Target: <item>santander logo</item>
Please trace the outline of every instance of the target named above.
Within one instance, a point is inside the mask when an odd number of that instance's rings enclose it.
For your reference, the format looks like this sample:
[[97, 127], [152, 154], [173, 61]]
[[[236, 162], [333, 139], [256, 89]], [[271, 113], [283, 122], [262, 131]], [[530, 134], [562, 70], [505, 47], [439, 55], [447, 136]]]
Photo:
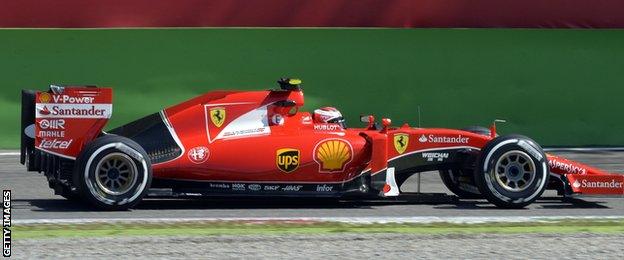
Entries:
[[624, 182], [619, 181], [615, 180], [607, 181], [591, 181], [584, 179], [579, 182], [579, 180], [575, 180], [575, 182], [571, 185], [575, 188], [612, 188], [619, 189], [624, 188]]
[[574, 184], [573, 182], [573, 187], [576, 188], [577, 188], [581, 187], [581, 183], [577, 180], [575, 180]]
[[49, 115], [51, 113], [47, 107], [48, 106], [44, 106], [43, 109], [40, 109], [39, 112], [41, 115]]

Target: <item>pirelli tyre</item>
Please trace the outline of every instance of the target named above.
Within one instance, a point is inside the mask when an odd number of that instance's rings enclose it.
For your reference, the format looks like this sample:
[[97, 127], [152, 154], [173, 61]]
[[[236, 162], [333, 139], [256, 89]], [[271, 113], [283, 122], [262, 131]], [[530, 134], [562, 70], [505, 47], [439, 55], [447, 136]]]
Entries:
[[453, 193], [462, 199], [480, 199], [484, 197], [479, 193], [477, 187], [473, 183], [473, 170], [463, 169], [452, 169], [450, 170], [440, 170], [439, 173], [441, 179], [445, 186]]
[[475, 174], [475, 182], [481, 194], [490, 202], [500, 207], [507, 208], [522, 208], [530, 204], [540, 197], [545, 189], [548, 182], [549, 174], [547, 166], [547, 159], [541, 147], [534, 141], [527, 137], [519, 135], [508, 135], [498, 137], [490, 141], [482, 150]]
[[152, 174], [150, 160], [143, 148], [135, 142], [127, 138], [114, 135], [105, 135], [94, 140], [85, 147], [77, 159], [74, 175], [74, 181], [79, 193], [86, 201], [100, 209], [111, 210], [125, 210], [134, 206], [142, 200], [151, 184]]

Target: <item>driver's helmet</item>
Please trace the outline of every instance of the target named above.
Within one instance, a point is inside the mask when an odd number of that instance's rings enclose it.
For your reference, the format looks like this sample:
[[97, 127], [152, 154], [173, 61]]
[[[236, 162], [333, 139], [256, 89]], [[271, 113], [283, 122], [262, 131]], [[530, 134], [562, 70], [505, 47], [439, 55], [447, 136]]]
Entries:
[[332, 123], [339, 124], [342, 128], [346, 128], [345, 120], [342, 115], [340, 111], [333, 107], [324, 107], [314, 110], [313, 117], [314, 123]]

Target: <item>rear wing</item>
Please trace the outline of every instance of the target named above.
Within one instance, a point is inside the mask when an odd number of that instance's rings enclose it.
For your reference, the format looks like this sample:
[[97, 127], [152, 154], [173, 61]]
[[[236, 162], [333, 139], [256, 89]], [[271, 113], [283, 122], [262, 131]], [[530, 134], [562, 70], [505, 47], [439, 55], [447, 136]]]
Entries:
[[112, 113], [112, 89], [83, 86], [52, 86], [46, 91], [22, 90], [21, 138], [21, 150], [20, 163], [27, 165], [29, 171], [40, 171], [45, 170], [47, 160], [51, 156], [74, 160], [86, 144], [100, 135], [102, 130]]

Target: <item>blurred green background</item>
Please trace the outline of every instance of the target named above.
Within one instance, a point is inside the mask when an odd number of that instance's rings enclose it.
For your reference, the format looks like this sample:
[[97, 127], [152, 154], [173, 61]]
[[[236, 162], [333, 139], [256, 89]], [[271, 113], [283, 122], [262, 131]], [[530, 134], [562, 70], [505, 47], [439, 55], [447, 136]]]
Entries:
[[301, 77], [304, 82], [307, 110], [331, 104], [342, 110], [351, 125], [359, 125], [357, 119], [360, 114], [372, 113], [379, 117], [390, 117], [396, 125], [406, 122], [417, 125], [417, 107], [421, 106], [423, 127], [446, 127], [457, 128], [472, 125], [489, 125], [494, 118], [507, 119], [508, 123], [498, 126], [501, 133], [521, 133], [532, 137], [544, 145], [624, 145], [624, 120], [621, 115], [624, 110], [624, 30], [452, 29], [109, 29], [83, 30], [29, 29], [1, 29], [0, 34], [0, 86], [1, 132], [0, 148], [17, 148], [19, 144], [20, 89], [46, 89], [49, 84], [91, 84], [114, 87], [114, 114], [107, 128], [111, 128], [208, 91], [229, 88], [248, 90], [273, 88], [277, 79], [282, 76]]

